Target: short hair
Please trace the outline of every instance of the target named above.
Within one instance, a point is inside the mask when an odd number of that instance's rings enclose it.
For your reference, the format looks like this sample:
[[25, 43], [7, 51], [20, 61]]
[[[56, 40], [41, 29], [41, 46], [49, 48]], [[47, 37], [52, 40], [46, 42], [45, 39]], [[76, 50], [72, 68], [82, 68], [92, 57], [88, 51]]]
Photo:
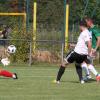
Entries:
[[80, 21], [79, 25], [82, 26], [87, 27], [87, 24], [85, 20], [84, 19]]
[[86, 22], [87, 19], [87, 21], [91, 21], [93, 24], [93, 19], [89, 17], [86, 17], [84, 18]]

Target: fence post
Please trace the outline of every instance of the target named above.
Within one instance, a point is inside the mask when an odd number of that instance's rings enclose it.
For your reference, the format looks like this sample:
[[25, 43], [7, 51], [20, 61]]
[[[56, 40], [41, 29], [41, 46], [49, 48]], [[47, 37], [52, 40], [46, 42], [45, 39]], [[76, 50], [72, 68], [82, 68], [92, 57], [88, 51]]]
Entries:
[[30, 53], [29, 51], [29, 66], [31, 66], [32, 62], [32, 42], [30, 40], [29, 44], [30, 48], [29, 49]]
[[64, 44], [65, 43], [61, 42], [61, 62], [63, 62], [64, 50]]

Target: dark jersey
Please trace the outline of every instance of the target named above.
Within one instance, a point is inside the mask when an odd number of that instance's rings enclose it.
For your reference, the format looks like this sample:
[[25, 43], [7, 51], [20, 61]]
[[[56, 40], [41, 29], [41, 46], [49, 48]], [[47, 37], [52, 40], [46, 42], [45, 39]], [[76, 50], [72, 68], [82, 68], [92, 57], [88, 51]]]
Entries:
[[96, 26], [93, 27], [88, 30], [92, 33], [92, 48], [96, 49], [94, 48], [96, 48], [97, 38], [98, 37], [100, 37], [100, 29]]

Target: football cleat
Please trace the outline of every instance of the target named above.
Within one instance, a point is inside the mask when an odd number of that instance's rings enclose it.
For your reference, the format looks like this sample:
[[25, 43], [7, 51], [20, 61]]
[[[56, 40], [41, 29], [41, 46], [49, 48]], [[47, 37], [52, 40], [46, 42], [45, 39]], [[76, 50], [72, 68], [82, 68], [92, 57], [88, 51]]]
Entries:
[[18, 79], [18, 77], [16, 73], [12, 73], [15, 75], [13, 75], [13, 79]]
[[59, 84], [60, 82], [61, 81], [54, 80], [53, 83]]
[[92, 79], [91, 75], [87, 75], [87, 77], [86, 75], [87, 79]]
[[86, 82], [83, 80], [81, 80], [80, 83], [83, 84]]
[[83, 78], [84, 81], [88, 81], [88, 80], [92, 79], [91, 75], [87, 75], [84, 77]]
[[96, 81], [99, 82], [100, 80], [100, 73], [97, 77], [96, 75]]

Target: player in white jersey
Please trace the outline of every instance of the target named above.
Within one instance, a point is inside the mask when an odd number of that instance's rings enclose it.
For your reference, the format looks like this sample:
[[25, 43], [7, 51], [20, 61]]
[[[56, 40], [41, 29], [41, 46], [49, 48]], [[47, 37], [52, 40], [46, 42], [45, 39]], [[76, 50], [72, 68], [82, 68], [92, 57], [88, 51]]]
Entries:
[[83, 83], [84, 83], [84, 81], [82, 75], [82, 70], [81, 65], [83, 62], [84, 61], [87, 59], [87, 55], [89, 55], [91, 51], [91, 41], [89, 36], [89, 32], [87, 28], [86, 22], [84, 20], [80, 22], [80, 28], [81, 32], [76, 45], [74, 51], [70, 52], [65, 58], [59, 69], [56, 80], [55, 79], [55, 83], [60, 83], [60, 80], [65, 70], [66, 66], [70, 63], [76, 62], [76, 70], [78, 74], [80, 82]]

